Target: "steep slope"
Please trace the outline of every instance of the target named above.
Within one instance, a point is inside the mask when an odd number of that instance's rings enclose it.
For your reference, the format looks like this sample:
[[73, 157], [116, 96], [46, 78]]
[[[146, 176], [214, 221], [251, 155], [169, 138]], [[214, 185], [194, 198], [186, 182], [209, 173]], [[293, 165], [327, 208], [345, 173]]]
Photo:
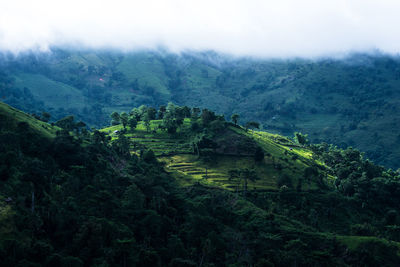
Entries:
[[47, 138], [51, 138], [55, 137], [56, 131], [61, 129], [44, 122], [36, 119], [30, 115], [27, 114], [4, 103], [0, 102], [0, 130], [5, 131], [17, 131], [19, 127], [26, 127], [34, 132], [34, 134]]

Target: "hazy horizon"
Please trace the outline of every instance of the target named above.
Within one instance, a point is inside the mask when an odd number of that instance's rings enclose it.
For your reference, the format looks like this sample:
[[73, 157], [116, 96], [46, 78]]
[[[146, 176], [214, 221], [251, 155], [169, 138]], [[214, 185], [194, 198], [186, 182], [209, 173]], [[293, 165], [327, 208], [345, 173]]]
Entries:
[[212, 50], [217, 52], [240, 56], [283, 58], [298, 57], [308, 58], [330, 56], [339, 56], [357, 52], [377, 52], [396, 55], [400, 52], [400, 30], [396, 29], [400, 22], [400, 16], [396, 15], [400, 7], [400, 2], [394, 1], [318, 1], [310, 0], [301, 2], [288, 0], [273, 2], [236, 0], [238, 1], [182, 1], [178, 0], [166, 1], [92, 1], [17, 1], [0, 2], [0, 50], [15, 53], [31, 50], [38, 51], [45, 51], [54, 46], [94, 49], [112, 49], [126, 52], [147, 49], [164, 48], [171, 52]]

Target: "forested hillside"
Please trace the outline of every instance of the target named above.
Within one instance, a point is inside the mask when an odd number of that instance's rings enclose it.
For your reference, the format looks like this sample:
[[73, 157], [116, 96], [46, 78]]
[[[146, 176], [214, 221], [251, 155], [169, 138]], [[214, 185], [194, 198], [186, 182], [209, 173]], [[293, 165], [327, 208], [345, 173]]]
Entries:
[[112, 126], [101, 130], [88, 131], [84, 124], [71, 117], [64, 118], [51, 125], [18, 111], [0, 102], [0, 265], [5, 266], [395, 266], [400, 260], [399, 173], [382, 168], [362, 158], [361, 153], [354, 149], [341, 150], [325, 145], [309, 145], [305, 136], [298, 133], [295, 140], [257, 130], [258, 124], [254, 122], [244, 126], [231, 122], [210, 110], [169, 105], [158, 110], [144, 106], [132, 109], [129, 113], [112, 112]]
[[3, 101], [29, 112], [49, 111], [56, 120], [71, 113], [93, 126], [105, 126], [109, 121], [109, 114], [113, 111], [129, 111], [131, 106], [149, 105], [157, 107], [171, 101], [177, 104], [209, 108], [229, 118], [234, 112], [240, 114], [242, 124], [252, 120], [259, 121], [266, 130], [291, 136], [296, 130], [307, 134], [313, 142], [328, 142], [342, 147], [353, 146], [365, 152], [368, 157], [378, 163], [396, 169], [400, 167], [397, 160], [400, 156], [400, 138], [397, 131], [400, 122], [399, 111], [400, 61], [395, 56], [355, 54], [342, 59], [296, 60], [270, 60], [235, 58], [210, 52], [202, 53], [185, 53], [178, 55], [165, 52], [140, 52], [127, 54], [103, 51], [71, 51], [55, 49], [50, 53], [34, 54], [28, 53], [15, 56], [3, 54], [0, 63], [0, 93]]

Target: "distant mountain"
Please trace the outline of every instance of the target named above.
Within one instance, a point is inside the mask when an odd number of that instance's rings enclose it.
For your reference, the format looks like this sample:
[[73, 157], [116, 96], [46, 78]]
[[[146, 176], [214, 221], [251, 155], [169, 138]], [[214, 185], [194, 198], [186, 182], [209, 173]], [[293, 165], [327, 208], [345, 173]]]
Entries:
[[212, 52], [173, 54], [164, 52], [148, 51], [127, 54], [107, 51], [74, 51], [55, 49], [50, 53], [38, 54], [26, 53], [18, 56], [2, 55], [0, 77], [0, 96], [5, 102], [29, 112], [49, 111], [56, 119], [71, 113], [94, 126], [108, 125], [110, 111], [129, 111], [132, 107], [144, 104], [157, 107], [171, 101], [177, 104], [210, 108], [229, 117], [234, 113], [238, 113], [243, 123], [251, 119], [259, 121], [264, 129], [287, 135], [299, 130], [308, 135], [313, 142], [327, 142], [343, 147], [352, 146], [366, 152], [366, 156], [378, 163], [396, 169], [400, 167], [400, 136], [397, 132], [400, 122], [400, 60], [396, 56], [355, 54], [343, 59], [322, 59], [313, 61], [301, 59], [283, 60], [266, 60], [246, 58], [233, 58]]

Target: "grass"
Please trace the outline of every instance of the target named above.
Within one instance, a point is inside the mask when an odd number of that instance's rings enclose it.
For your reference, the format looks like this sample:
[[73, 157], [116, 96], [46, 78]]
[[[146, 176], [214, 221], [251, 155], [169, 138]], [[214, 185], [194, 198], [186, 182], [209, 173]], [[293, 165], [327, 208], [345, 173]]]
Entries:
[[14, 129], [17, 127], [17, 123], [24, 122], [28, 123], [31, 128], [32, 129], [39, 134], [47, 138], [51, 138], [55, 137], [56, 133], [60, 128], [53, 126], [49, 125], [49, 124], [36, 119], [29, 115], [4, 103], [0, 102], [0, 114], [3, 120], [11, 123], [7, 125], [10, 129]]
[[40, 74], [33, 74], [21, 73], [16, 76], [16, 86], [20, 88], [28, 88], [36, 99], [43, 101], [47, 105], [54, 108], [64, 107], [65, 108], [75, 108], [82, 109], [85, 105], [84, 97], [80, 91], [74, 87], [65, 84], [60, 82], [54, 81]]
[[166, 170], [172, 173], [178, 174], [178, 181], [183, 185], [191, 185], [195, 183], [200, 183], [204, 185], [223, 188], [232, 191], [242, 191], [244, 186], [244, 181], [237, 179], [230, 179], [229, 174], [229, 170], [247, 167], [255, 169], [259, 179], [254, 182], [249, 181], [248, 186], [248, 190], [275, 190], [277, 187], [276, 183], [277, 175], [275, 171], [266, 164], [254, 165], [254, 159], [250, 157], [244, 157], [226, 156], [220, 155], [215, 158], [212, 163], [205, 163], [198, 159], [196, 155], [187, 155], [175, 155], [168, 157], [160, 157], [160, 161], [164, 162]]
[[230, 126], [230, 129], [240, 134], [245, 135], [251, 138], [257, 142], [263, 149], [269, 155], [270, 159], [283, 165], [284, 168], [288, 168], [292, 170], [292, 176], [299, 177], [304, 173], [304, 169], [310, 166], [317, 164], [320, 168], [324, 168], [326, 166], [321, 162], [317, 161], [313, 159], [313, 153], [308, 149], [294, 142], [286, 137], [276, 134], [272, 134], [267, 132], [261, 131], [256, 131], [250, 130], [246, 131], [243, 129]]
[[[194, 153], [187, 131], [190, 126], [190, 119], [185, 119], [183, 127], [173, 136], [157, 128], [163, 121], [157, 120], [151, 121], [149, 132], [141, 121], [132, 132], [129, 128], [125, 135], [131, 142], [131, 153], [140, 154], [140, 150], [151, 149], [162, 163], [164, 162], [166, 171], [171, 172], [184, 187], [196, 183], [200, 183], [204, 185], [226, 189], [232, 191], [242, 191], [244, 187], [244, 180], [238, 178], [230, 179], [229, 171], [236, 169], [254, 169], [257, 177], [256, 181], [248, 181], [248, 190], [278, 190], [278, 179], [282, 176], [290, 177], [290, 186], [295, 187], [303, 177], [305, 168], [309, 167], [313, 161], [311, 151], [294, 143], [289, 139], [279, 135], [258, 131], [247, 131], [231, 126], [229, 130], [252, 138], [262, 147], [266, 154], [262, 162], [255, 162], [254, 158], [249, 156], [217, 155], [209, 162], [205, 162]], [[118, 138], [116, 131], [124, 130], [122, 125], [116, 125], [100, 130], [111, 135], [112, 139]], [[315, 190], [319, 188], [315, 181], [302, 182], [302, 191]]]
[[147, 54], [143, 54], [139, 53], [134, 55], [125, 56], [122, 61], [118, 64], [117, 69], [123, 73], [127, 78], [130, 83], [134, 82], [137, 78], [139, 84], [142, 86], [150, 86], [156, 89], [160, 93], [165, 95], [169, 95], [170, 93], [167, 86], [168, 82], [167, 78], [165, 74], [164, 67], [161, 63], [151, 55]]

